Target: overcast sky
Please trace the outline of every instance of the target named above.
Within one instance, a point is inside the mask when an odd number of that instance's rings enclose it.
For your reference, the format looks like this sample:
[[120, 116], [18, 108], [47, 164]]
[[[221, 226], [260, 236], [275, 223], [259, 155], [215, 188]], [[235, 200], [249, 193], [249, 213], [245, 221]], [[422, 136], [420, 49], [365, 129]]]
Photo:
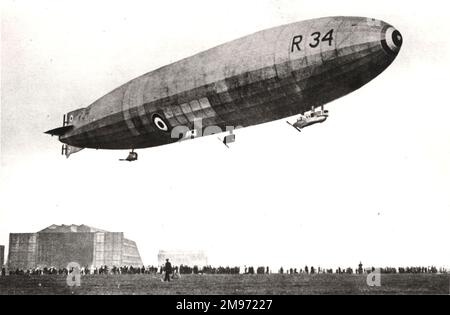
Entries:
[[[7, 245], [10, 232], [35, 232], [53, 224], [85, 224], [111, 231], [124, 231], [126, 237], [136, 241], [145, 264], [156, 264], [159, 249], [201, 249], [206, 251], [212, 264], [291, 266], [315, 265], [356, 267], [359, 262], [374, 266], [423, 265], [450, 266], [450, 111], [448, 94], [450, 78], [450, 31], [446, 1], [371, 1], [272, 1], [266, 0], [242, 1], [47, 1], [2, 1], [1, 58], [1, 139], [0, 208], [0, 244]], [[86, 106], [118, 86], [146, 72], [233, 39], [267, 28], [301, 20], [335, 15], [363, 16], [381, 19], [397, 27], [405, 38], [402, 50], [393, 64], [377, 78], [361, 89], [328, 105], [330, 117], [326, 123], [308, 128], [300, 134], [282, 120], [238, 131], [235, 142], [229, 150], [213, 136], [177, 144], [139, 151], [139, 162], [118, 163], [128, 152], [84, 150], [67, 159], [60, 155], [61, 143], [42, 132], [61, 125], [63, 113]]]

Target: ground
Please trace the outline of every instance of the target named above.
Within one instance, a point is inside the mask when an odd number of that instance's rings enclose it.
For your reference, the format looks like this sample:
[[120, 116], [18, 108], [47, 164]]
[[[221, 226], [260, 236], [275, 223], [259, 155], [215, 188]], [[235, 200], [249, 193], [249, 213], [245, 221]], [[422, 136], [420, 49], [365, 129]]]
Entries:
[[307, 275], [287, 275], [274, 274], [270, 275], [182, 275], [180, 279], [167, 283], [161, 282], [161, 275], [113, 275], [103, 276], [97, 275], [81, 276], [81, 287], [68, 287], [65, 276], [16, 276], [0, 277], [0, 294], [189, 294], [211, 294], [215, 295], [252, 294], [388, 294], [450, 294], [450, 275], [416, 274], [405, 274], [381, 275], [381, 287], [369, 287], [366, 282], [366, 275], [333, 275], [329, 274]]

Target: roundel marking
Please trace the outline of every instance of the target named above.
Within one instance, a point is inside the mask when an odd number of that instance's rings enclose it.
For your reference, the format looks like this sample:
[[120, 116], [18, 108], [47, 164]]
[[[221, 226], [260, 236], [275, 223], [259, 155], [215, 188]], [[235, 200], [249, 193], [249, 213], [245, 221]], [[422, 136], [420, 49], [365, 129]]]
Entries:
[[402, 45], [403, 41], [403, 39], [401, 33], [393, 27], [389, 25], [386, 25], [382, 30], [382, 38], [381, 43], [384, 50], [390, 55], [395, 56], [399, 51]]
[[169, 128], [168, 127], [167, 123], [157, 114], [156, 113], [153, 117], [153, 122], [158, 129], [162, 131], [168, 131]]

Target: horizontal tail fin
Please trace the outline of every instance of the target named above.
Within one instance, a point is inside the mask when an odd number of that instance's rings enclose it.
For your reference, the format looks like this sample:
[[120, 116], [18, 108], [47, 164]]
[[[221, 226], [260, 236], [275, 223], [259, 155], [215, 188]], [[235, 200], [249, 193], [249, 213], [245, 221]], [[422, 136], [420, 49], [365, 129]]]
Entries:
[[49, 134], [53, 136], [55, 135], [57, 136], [61, 136], [65, 134], [67, 132], [74, 128], [74, 126], [73, 125], [70, 125], [66, 126], [60, 127], [44, 132], [47, 134]]

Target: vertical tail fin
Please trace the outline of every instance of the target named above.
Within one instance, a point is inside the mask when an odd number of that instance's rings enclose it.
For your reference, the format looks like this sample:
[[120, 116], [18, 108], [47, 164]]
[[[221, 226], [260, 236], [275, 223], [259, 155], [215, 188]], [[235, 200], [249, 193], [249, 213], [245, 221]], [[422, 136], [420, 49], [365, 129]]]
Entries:
[[85, 148], [80, 148], [72, 146], [65, 144], [62, 146], [61, 153], [61, 154], [66, 156], [66, 158], [69, 158], [70, 155], [78, 152], [84, 149]]

